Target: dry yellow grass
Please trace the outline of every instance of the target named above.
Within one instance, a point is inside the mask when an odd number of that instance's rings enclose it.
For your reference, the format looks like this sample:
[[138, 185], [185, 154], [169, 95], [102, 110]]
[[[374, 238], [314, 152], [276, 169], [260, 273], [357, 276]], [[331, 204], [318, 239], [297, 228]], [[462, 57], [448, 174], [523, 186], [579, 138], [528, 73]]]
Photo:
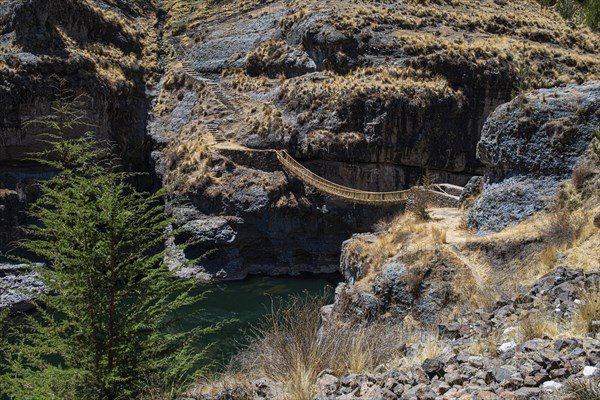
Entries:
[[469, 33], [502, 33], [505, 37], [517, 38], [522, 41], [547, 42], [567, 48], [573, 46], [580, 51], [593, 52], [598, 48], [598, 40], [588, 28], [570, 26], [556, 13], [548, 9], [541, 10], [537, 4], [525, 1], [515, 1], [500, 5], [490, 0], [474, 2], [466, 0], [442, 1], [431, 2], [415, 1], [407, 2], [403, 8], [388, 7], [386, 3], [364, 2], [338, 4], [336, 12], [330, 17], [333, 24], [342, 30], [359, 30], [368, 26], [375, 29], [381, 26], [392, 26], [398, 29], [422, 29], [442, 24], [447, 27]]
[[[274, 308], [263, 326], [258, 329], [256, 337], [252, 344], [233, 359], [228, 371], [222, 375], [201, 379], [188, 391], [188, 395], [219, 392], [224, 389], [231, 389], [240, 384], [248, 386], [248, 382], [259, 377], [267, 377], [282, 385], [286, 399], [301, 400], [314, 398], [317, 388], [315, 384], [318, 374], [325, 368], [332, 369], [336, 377], [349, 373], [366, 373], [383, 364], [398, 367], [409, 367], [428, 358], [436, 358], [448, 350], [436, 329], [432, 329], [407, 316], [402, 323], [338, 324], [323, 324], [319, 316], [324, 299], [317, 297], [295, 297], [286, 302], [284, 308]], [[417, 351], [406, 354], [406, 346], [410, 346]]]
[[330, 73], [328, 78], [323, 80], [314, 80], [302, 77], [285, 81], [282, 86], [281, 95], [287, 102], [287, 107], [292, 109], [308, 107], [313, 110], [322, 106], [334, 110], [343, 108], [357, 98], [365, 99], [369, 98], [388, 99], [405, 99], [411, 103], [425, 107], [431, 99], [456, 98], [461, 98], [462, 94], [452, 89], [443, 77], [430, 77], [417, 70], [409, 68], [390, 66], [371, 67], [359, 68], [346, 75]]
[[227, 69], [222, 72], [222, 76], [226, 77], [230, 77], [232, 86], [235, 90], [243, 92], [246, 91], [253, 91], [258, 92], [268, 90], [271, 86], [267, 77], [263, 76], [254, 79], [247, 74], [245, 70], [241, 69]]
[[502, 343], [502, 331], [496, 330], [486, 335], [481, 335], [476, 337], [475, 339], [467, 349], [468, 351], [485, 357], [487, 356], [491, 356], [493, 357], [497, 355], [497, 351], [498, 345]]
[[227, 391], [232, 392], [239, 388], [246, 391], [250, 392], [249, 378], [247, 375], [237, 372], [225, 371], [227, 372], [205, 375], [199, 378], [195, 383], [184, 395], [192, 397], [196, 396], [210, 394], [215, 395], [223, 391]]
[[275, 63], [280, 62], [290, 53], [291, 49], [285, 40], [276, 40], [272, 39], [264, 42], [259, 45], [253, 50], [246, 55], [246, 67], [248, 71], [253, 71], [257, 74], [264, 73], [268, 73], [269, 67]]
[[166, 178], [166, 183], [174, 189], [183, 191], [190, 190], [195, 187], [200, 187], [205, 186], [212, 182], [215, 182], [217, 178], [210, 174], [210, 156], [212, 152], [209, 146], [200, 139], [174, 143], [165, 150], [165, 155], [167, 160], [168, 174]]
[[[336, 0], [329, 2], [307, 1], [266, 1], [239, 0], [228, 2], [203, 2], [199, 0], [170, 0], [166, 1], [170, 24], [179, 24], [183, 43], [202, 39], [185, 35], [199, 25], [209, 26], [224, 17], [256, 17], [265, 13], [284, 12], [278, 21], [284, 31], [304, 20], [318, 15], [323, 24], [332, 25], [343, 33], [354, 34], [368, 28], [377, 31], [385, 31], [390, 40], [383, 45], [382, 52], [401, 50], [411, 58], [406, 63], [419, 71], [426, 80], [433, 78], [422, 72], [428, 70], [432, 63], [466, 63], [481, 75], [511, 66], [513, 74], [519, 75], [520, 66], [526, 59], [528, 74], [526, 82], [519, 82], [520, 88], [543, 87], [600, 78], [600, 60], [596, 54], [600, 46], [600, 39], [586, 27], [569, 25], [556, 13], [548, 9], [540, 10], [539, 6], [530, 1], [515, 0], [501, 6], [492, 0], [470, 1], [463, 0], [436, 2], [409, 1], [401, 7], [392, 7], [386, 2], [359, 1], [347, 2]], [[266, 64], [283, 55], [288, 44], [280, 40], [265, 42], [248, 55], [249, 59], [256, 59]], [[363, 94], [368, 91], [362, 84], [352, 85], [338, 80], [329, 83], [339, 89], [334, 94], [347, 93], [342, 88], [354, 89]], [[387, 90], [383, 84], [379, 89]]]
[[416, 345], [416, 351], [412, 354], [401, 354], [390, 361], [390, 365], [400, 368], [409, 368], [415, 364], [420, 363], [427, 359], [433, 359], [442, 355], [448, 351], [448, 347], [443, 342], [438, 330], [430, 327], [425, 326], [408, 315], [403, 322], [403, 330], [402, 341], [408, 345]]
[[284, 121], [282, 111], [270, 103], [263, 103], [258, 107], [256, 108], [254, 113], [252, 113], [245, 119], [245, 123], [250, 133], [256, 134], [261, 137], [267, 137], [283, 139], [293, 133], [293, 129], [289, 124]]
[[434, 239], [440, 243], [445, 244], [447, 243], [447, 233], [446, 229], [433, 226], [431, 229], [431, 233]]
[[420, 341], [421, 345], [420, 349], [410, 361], [413, 363], [420, 363], [427, 359], [431, 359], [436, 358], [447, 352], [448, 349], [443, 345], [438, 332], [434, 330], [435, 331], [430, 331], [425, 334]]
[[548, 337], [551, 338], [556, 338], [560, 334], [561, 330], [557, 321], [554, 320], [547, 315], [540, 312], [535, 313], [523, 316], [519, 319], [516, 331], [516, 336], [515, 338], [517, 342], [524, 342], [531, 339]]
[[548, 245], [547, 249], [542, 250], [539, 256], [540, 269], [537, 275], [544, 275], [552, 270], [556, 261], [558, 253], [556, 246], [552, 245]]
[[[152, 83], [156, 81], [159, 66], [157, 52], [155, 24], [155, 15], [150, 12], [145, 13], [139, 9], [135, 9], [140, 15], [133, 17], [129, 14], [120, 12], [118, 7], [100, 8], [96, 2], [88, 0], [80, 0], [77, 5], [77, 13], [81, 14], [75, 18], [84, 18], [95, 27], [88, 32], [80, 31], [78, 24], [65, 23], [59, 19], [47, 22], [52, 26], [52, 33], [61, 44], [70, 57], [76, 57], [84, 60], [95, 68], [92, 72], [104, 83], [125, 92], [137, 85], [136, 81], [143, 72], [146, 83]], [[0, 49], [2, 53], [23, 51], [22, 47], [15, 43], [10, 43]], [[122, 45], [125, 41], [130, 51], [125, 51]], [[104, 36], [103, 31], [112, 33]], [[94, 32], [97, 28], [100, 33]], [[0, 65], [5, 64], [0, 61]]]
[[600, 333], [600, 286], [587, 289], [580, 297], [581, 303], [577, 312], [573, 317], [571, 324], [571, 333], [576, 336], [590, 336], [597, 337]]
[[[245, 381], [259, 377], [267, 377], [282, 384], [288, 398], [299, 400], [313, 398], [316, 389], [315, 384], [318, 373], [327, 368], [332, 368], [337, 376], [351, 372], [362, 372], [371, 370], [377, 366], [399, 357], [406, 340], [405, 331], [396, 324], [342, 325], [322, 325], [320, 311], [325, 299], [318, 297], [293, 297], [281, 308], [273, 308], [264, 325], [258, 329], [255, 339], [249, 347], [232, 360], [231, 370], [237, 372], [237, 378]], [[199, 388], [206, 387], [200, 384]], [[217, 387], [224, 386], [219, 383]]]
[[407, 290], [417, 297], [425, 275], [430, 279], [442, 279], [443, 271], [439, 266], [453, 266], [454, 274], [450, 285], [453, 301], [457, 308], [453, 310], [448, 309], [448, 314], [456, 313], [463, 307], [475, 308], [488, 307], [496, 301], [497, 295], [493, 289], [492, 274], [490, 268], [478, 252], [469, 252], [461, 249], [468, 235], [460, 233], [461, 212], [456, 209], [452, 216], [452, 222], [437, 217], [423, 222], [410, 213], [401, 215], [392, 220], [386, 228], [377, 235], [375, 240], [360, 237], [353, 240], [345, 250], [345, 256], [355, 260], [356, 264], [361, 266], [355, 285], [358, 289], [368, 291], [387, 263], [391, 258], [408, 266], [408, 270], [404, 280]]
[[[242, 15], [252, 15], [257, 16], [261, 15], [265, 12], [275, 11], [274, 4], [279, 2], [275, 0], [245, 0], [223, 1], [189, 0], [164, 0], [162, 6], [167, 12], [167, 18], [165, 26], [165, 37], [171, 37], [187, 33], [202, 24], [212, 22], [217, 19], [224, 19]], [[283, 7], [280, 3], [277, 7]]]
[[[409, 269], [406, 281], [407, 286], [418, 291], [422, 277], [428, 271], [434, 272], [440, 269], [432, 266], [432, 260], [455, 266], [452, 288], [454, 295], [455, 309], [450, 304], [448, 316], [459, 314], [467, 309], [486, 308], [503, 296], [511, 297], [517, 292], [553, 270], [557, 265], [589, 271], [600, 269], [600, 261], [597, 250], [600, 246], [600, 232], [592, 222], [596, 214], [600, 212], [598, 191], [572, 191], [567, 184], [566, 189], [559, 193], [554, 205], [517, 225], [511, 226], [498, 233], [481, 237], [461, 233], [461, 211], [457, 210], [452, 213], [430, 210], [434, 217], [427, 221], [420, 221], [410, 214], [401, 215], [390, 222], [376, 237], [375, 241], [357, 240], [347, 252], [363, 266], [363, 271], [355, 285], [362, 290], [368, 290], [391, 258], [405, 263]], [[530, 324], [530, 331], [543, 330], [550, 336], [556, 335], [557, 324], [534, 317], [523, 322]], [[596, 187], [593, 179], [588, 185]], [[555, 263], [560, 255], [560, 264]], [[434, 275], [426, 279], [435, 279]]]
[[[519, 286], [526, 287], [542, 276], [553, 271], [559, 264], [555, 262], [560, 254], [560, 266], [587, 271], [600, 269], [600, 261], [597, 250], [600, 245], [600, 231], [593, 224], [593, 219], [600, 209], [597, 205], [600, 200], [597, 190], [583, 192], [574, 190], [573, 185], [566, 185], [564, 190], [560, 191], [553, 205], [517, 225], [511, 226], [496, 234], [470, 238], [466, 246], [470, 249], [484, 250], [483, 257], [490, 266], [496, 271], [497, 281], [494, 285], [504, 292], [509, 293], [514, 290], [510, 283], [511, 277], [518, 276]], [[599, 180], [591, 180], [592, 187]]]

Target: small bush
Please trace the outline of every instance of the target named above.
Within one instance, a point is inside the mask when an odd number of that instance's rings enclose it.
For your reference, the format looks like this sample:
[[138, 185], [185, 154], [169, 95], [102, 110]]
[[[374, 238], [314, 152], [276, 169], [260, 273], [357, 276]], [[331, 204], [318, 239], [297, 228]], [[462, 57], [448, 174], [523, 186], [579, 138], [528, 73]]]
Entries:
[[[521, 95], [529, 90], [532, 86], [533, 73], [531, 65], [527, 58], [522, 57], [517, 59], [515, 63], [515, 80], [513, 88], [513, 97], [516, 97], [517, 95]], [[520, 101], [522, 101], [526, 98], [523, 96], [519, 96]]]
[[406, 209], [413, 214], [418, 220], [425, 221], [430, 219], [429, 213], [427, 212], [427, 208], [431, 205], [432, 197], [429, 191], [433, 185], [431, 180], [427, 175], [421, 179], [419, 186], [411, 187], [407, 203]]
[[474, 340], [469, 348], [469, 351], [475, 354], [478, 354], [482, 356], [490, 356], [495, 357], [497, 354], [498, 345], [502, 342], [502, 333], [500, 330], [496, 330], [486, 335], [483, 335]]
[[598, 144], [600, 141], [600, 127], [593, 132], [594, 136], [593, 149], [596, 155], [600, 158], [600, 147]]
[[559, 13], [566, 19], [570, 20], [574, 18], [577, 14], [580, 9], [580, 5], [573, 0], [558, 0], [556, 4], [556, 8]]
[[593, 30], [597, 32], [600, 28], [600, 0], [587, 0], [584, 4], [584, 12], [586, 24]]
[[422, 362], [427, 359], [434, 359], [442, 355], [448, 351], [448, 347], [444, 346], [440, 338], [439, 332], [435, 330], [429, 330], [425, 335], [421, 337], [419, 341], [421, 344], [418, 351], [411, 360], [411, 364], [416, 363]]
[[594, 175], [594, 169], [593, 164], [589, 162], [586, 162], [581, 164], [575, 168], [572, 174], [572, 184], [575, 189], [579, 191], [582, 189], [585, 183], [588, 179]]
[[558, 251], [556, 247], [552, 245], [550, 245], [540, 253], [540, 272], [539, 270], [540, 275], [544, 275], [551, 271], [557, 259]]
[[438, 243], [442, 243], [443, 244], [447, 243], [447, 231], [446, 229], [433, 227], [431, 229], [431, 233], [432, 235]]
[[251, 76], [258, 76], [262, 74], [265, 74], [272, 78], [276, 78], [282, 72], [281, 67], [289, 53], [291, 52], [291, 49], [285, 40], [275, 40], [271, 39], [261, 44], [255, 49], [248, 53], [246, 57], [246, 67], [247, 73]]
[[549, 243], [558, 246], [569, 245], [579, 237], [583, 230], [586, 224], [585, 214], [579, 211], [573, 211], [565, 204], [557, 204], [552, 205], [548, 213], [544, 229], [544, 233]]
[[394, 217], [389, 217], [387, 218], [383, 218], [379, 220], [372, 226], [371, 230], [375, 233], [384, 232], [389, 230], [391, 226], [394, 219]]

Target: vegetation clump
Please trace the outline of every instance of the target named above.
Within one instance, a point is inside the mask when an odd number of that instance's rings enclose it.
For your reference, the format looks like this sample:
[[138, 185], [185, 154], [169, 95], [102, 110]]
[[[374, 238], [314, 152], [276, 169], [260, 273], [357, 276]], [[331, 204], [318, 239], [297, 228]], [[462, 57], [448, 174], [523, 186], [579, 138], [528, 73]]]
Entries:
[[[445, 350], [437, 333], [420, 325], [402, 324], [372, 322], [368, 324], [337, 324], [333, 321], [329, 323], [323, 320], [321, 309], [327, 300], [325, 296], [296, 296], [286, 299], [286, 304], [279, 306], [273, 305], [263, 324], [254, 333], [252, 343], [232, 360], [228, 370], [220, 379], [221, 385], [201, 380], [188, 394], [204, 394], [211, 388], [218, 390], [227, 385], [228, 377], [235, 377], [234, 381], [238, 384], [247, 380], [265, 377], [282, 384], [285, 398], [296, 400], [302, 400], [314, 397], [317, 393], [316, 381], [319, 373], [328, 368], [335, 375], [349, 373], [362, 373], [370, 371], [383, 364], [405, 366], [441, 355]], [[406, 346], [410, 344], [419, 345], [419, 350], [414, 354], [406, 354]]]
[[36, 314], [23, 317], [18, 324], [4, 324], [3, 333], [7, 338], [4, 363], [0, 367], [2, 392], [21, 400], [47, 398], [112, 400], [124, 398], [142, 398], [150, 392], [177, 392], [193, 373], [201, 369], [204, 351], [196, 346], [198, 336], [211, 330], [199, 326], [186, 333], [173, 330], [174, 310], [197, 303], [199, 296], [189, 294], [194, 282], [177, 280], [169, 269], [170, 260], [180, 248], [164, 248], [166, 241], [172, 237], [172, 218], [165, 210], [163, 190], [153, 194], [139, 193], [129, 182], [134, 176], [119, 170], [119, 164], [105, 144], [99, 143], [89, 134], [76, 139], [67, 139], [62, 135], [78, 131], [84, 122], [83, 115], [69, 107], [58, 107], [55, 114], [43, 120], [52, 130], [45, 138], [50, 148], [34, 156], [36, 161], [57, 171], [53, 178], [39, 183], [41, 195], [28, 211], [29, 216], [37, 222], [24, 228], [26, 236], [19, 246], [44, 264], [30, 263], [30, 267], [48, 289], [37, 297]]
[[581, 296], [581, 303], [577, 312], [573, 318], [573, 331], [581, 335], [590, 335], [593, 337], [600, 334], [600, 286], [598, 287], [594, 287], [583, 292]]
[[585, 23], [591, 30], [598, 31], [600, 28], [600, 1], [596, 0], [537, 0], [543, 7], [554, 8], [560, 15], [566, 19], [576, 23]]
[[295, 109], [307, 107], [313, 111], [321, 107], [330, 110], [342, 109], [356, 100], [377, 99], [381, 100], [392, 99], [403, 99], [417, 106], [425, 106], [434, 98], [461, 98], [461, 93], [452, 89], [443, 77], [429, 77], [421, 71], [410, 68], [403, 68], [392, 66], [361, 67], [346, 75], [333, 73], [322, 80], [301, 79], [285, 81], [282, 86], [281, 95], [286, 100], [288, 109]]

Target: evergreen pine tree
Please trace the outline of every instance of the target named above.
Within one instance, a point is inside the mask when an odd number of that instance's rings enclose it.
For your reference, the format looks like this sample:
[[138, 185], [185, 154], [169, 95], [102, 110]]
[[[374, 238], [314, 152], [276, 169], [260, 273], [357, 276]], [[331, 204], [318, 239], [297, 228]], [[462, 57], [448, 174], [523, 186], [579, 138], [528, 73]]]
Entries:
[[119, 171], [118, 161], [89, 134], [77, 139], [64, 139], [62, 133], [83, 122], [71, 107], [56, 108], [57, 113], [43, 121], [55, 132], [45, 137], [50, 148], [34, 157], [40, 163], [57, 171], [54, 177], [39, 184], [42, 196], [27, 211], [38, 223], [24, 228], [26, 238], [19, 243], [22, 248], [47, 262], [43, 265], [29, 264], [48, 288], [46, 293], [38, 296], [39, 304], [36, 315], [26, 317], [11, 330], [4, 375], [0, 376], [0, 387], [11, 399], [93, 399], [104, 400], [140, 398], [157, 381], [169, 386], [183, 383], [201, 364], [204, 353], [195, 347], [198, 337], [214, 328], [197, 328], [181, 334], [173, 330], [174, 310], [197, 303], [199, 298], [190, 294], [193, 283], [175, 279], [168, 267], [170, 255], [164, 244], [171, 234], [172, 218], [166, 213], [163, 202], [164, 192], [149, 194], [138, 192], [129, 182], [133, 175]]

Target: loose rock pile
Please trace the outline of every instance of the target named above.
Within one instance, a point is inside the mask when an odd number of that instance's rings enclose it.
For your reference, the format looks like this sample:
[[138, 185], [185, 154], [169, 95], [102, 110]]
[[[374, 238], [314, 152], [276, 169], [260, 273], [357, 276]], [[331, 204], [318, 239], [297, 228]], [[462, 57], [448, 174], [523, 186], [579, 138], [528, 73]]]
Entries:
[[[392, 368], [383, 364], [371, 372], [338, 376], [331, 370], [321, 371], [316, 382], [317, 393], [314, 399], [371, 399], [436, 400], [448, 399], [515, 400], [539, 399], [544, 400], [567, 399], [570, 384], [578, 381], [596, 385], [600, 394], [600, 341], [598, 337], [572, 338], [566, 331], [554, 339], [547, 336], [519, 341], [518, 322], [527, 316], [543, 312], [546, 317], [565, 323], [577, 312], [582, 292], [600, 284], [600, 271], [588, 273], [561, 267], [538, 280], [534, 285], [518, 294], [512, 299], [500, 301], [492, 311], [477, 310], [439, 325], [440, 347], [446, 349], [445, 353], [436, 358], [428, 358], [421, 362], [405, 363], [406, 367]], [[259, 399], [279, 398], [282, 393], [281, 385], [264, 379], [252, 383], [248, 389], [238, 388], [212, 396], [206, 395], [196, 398], [209, 400], [254, 398]], [[419, 351], [422, 343], [407, 344], [404, 355], [408, 361]], [[477, 343], [487, 343], [485, 351], [476, 351]]]
[[429, 400], [448, 399], [499, 399], [512, 400], [541, 399], [550, 393], [558, 394], [564, 389], [565, 381], [576, 378], [600, 380], [600, 341], [590, 339], [581, 340], [571, 339], [550, 340], [546, 339], [534, 339], [518, 345], [513, 342], [502, 343], [498, 348], [498, 355], [494, 357], [484, 357], [467, 351], [453, 352], [414, 365], [408, 370], [391, 369], [373, 374], [351, 374], [338, 378], [326, 372], [320, 376], [318, 383], [320, 394], [315, 398], [322, 399], [407, 399]]

